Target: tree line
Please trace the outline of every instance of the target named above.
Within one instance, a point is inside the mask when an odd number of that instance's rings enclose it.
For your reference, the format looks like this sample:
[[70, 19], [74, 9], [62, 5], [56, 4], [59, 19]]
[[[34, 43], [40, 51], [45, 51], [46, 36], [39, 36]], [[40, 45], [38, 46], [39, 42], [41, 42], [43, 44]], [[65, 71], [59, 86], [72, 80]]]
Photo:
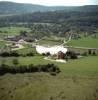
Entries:
[[29, 56], [34, 56], [34, 53], [32, 52], [30, 52], [26, 54], [21, 54], [17, 52], [13, 51], [9, 52], [4, 52], [0, 53], [0, 56], [3, 57], [15, 57], [24, 56], [22, 57]]
[[24, 65], [14, 66], [16, 65], [10, 66], [5, 64], [1, 64], [0, 67], [0, 75], [3, 75], [7, 73], [15, 74], [20, 73], [28, 73], [41, 72], [47, 72], [51, 74], [51, 75], [55, 75], [60, 72], [59, 66], [58, 68], [57, 66], [53, 64], [39, 65], [34, 65], [32, 64], [28, 65]]
[[[95, 11], [84, 12], [80, 11], [69, 11], [71, 12], [61, 11], [45, 12], [38, 12], [27, 14], [16, 15], [10, 16], [6, 16], [0, 17], [0, 25], [1, 27], [4, 26], [14, 25], [18, 23], [23, 23], [23, 26], [25, 22], [28, 25], [24, 25], [31, 28], [32, 29], [32, 33], [36, 33], [34, 32], [41, 33], [45, 33], [43, 34], [50, 33], [56, 33], [60, 34], [60, 32], [64, 33], [71, 29], [75, 30], [77, 32], [88, 32], [92, 31], [91, 32], [97, 29], [98, 23], [98, 11], [95, 10]], [[44, 26], [43, 24], [39, 25], [38, 24], [34, 25], [31, 23], [50, 23], [50, 27], [49, 25]], [[54, 24], [54, 25], [51, 24], [55, 23]]]

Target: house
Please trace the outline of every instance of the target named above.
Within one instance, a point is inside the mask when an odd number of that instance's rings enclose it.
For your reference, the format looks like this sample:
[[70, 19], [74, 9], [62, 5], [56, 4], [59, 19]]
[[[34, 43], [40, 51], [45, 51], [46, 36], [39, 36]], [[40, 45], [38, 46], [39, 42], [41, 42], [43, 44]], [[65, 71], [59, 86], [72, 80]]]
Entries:
[[65, 53], [64, 53], [61, 51], [59, 51], [57, 57], [58, 55], [58, 59], [64, 59], [65, 57]]

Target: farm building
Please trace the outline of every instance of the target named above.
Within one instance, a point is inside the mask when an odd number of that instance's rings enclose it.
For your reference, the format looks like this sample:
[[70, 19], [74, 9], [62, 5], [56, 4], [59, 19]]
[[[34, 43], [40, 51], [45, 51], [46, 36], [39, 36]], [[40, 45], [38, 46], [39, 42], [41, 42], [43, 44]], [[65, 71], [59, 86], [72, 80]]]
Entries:
[[61, 51], [59, 51], [57, 57], [58, 55], [58, 59], [64, 59], [65, 57], [65, 53], [64, 53]]
[[36, 48], [37, 53], [41, 54], [45, 54], [50, 53], [50, 55], [54, 55], [59, 53], [60, 52], [64, 53], [64, 55], [67, 51], [67, 48], [65, 48], [62, 46], [50, 46], [52, 47], [48, 46], [50, 47], [45, 46], [41, 46], [37, 45]]

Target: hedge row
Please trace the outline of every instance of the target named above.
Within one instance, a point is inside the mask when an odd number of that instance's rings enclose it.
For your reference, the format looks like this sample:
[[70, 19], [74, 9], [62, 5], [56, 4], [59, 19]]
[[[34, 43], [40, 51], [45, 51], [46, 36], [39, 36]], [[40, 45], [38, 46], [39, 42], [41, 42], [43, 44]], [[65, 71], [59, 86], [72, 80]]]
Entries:
[[31, 52], [24, 55], [22, 54], [16, 53], [18, 52], [12, 51], [14, 52], [4, 52], [0, 53], [0, 56], [3, 57], [13, 57], [26, 56], [33, 56], [35, 55]]
[[36, 65], [36, 66], [32, 64], [30, 65], [22, 65], [17, 67], [13, 66], [9, 66], [9, 65], [2, 64], [0, 67], [0, 75], [3, 75], [7, 73], [15, 74], [18, 73], [27, 73], [40, 72], [44, 72], [55, 73], [56, 74], [60, 72], [60, 70], [57, 66], [53, 64], [41, 65]]

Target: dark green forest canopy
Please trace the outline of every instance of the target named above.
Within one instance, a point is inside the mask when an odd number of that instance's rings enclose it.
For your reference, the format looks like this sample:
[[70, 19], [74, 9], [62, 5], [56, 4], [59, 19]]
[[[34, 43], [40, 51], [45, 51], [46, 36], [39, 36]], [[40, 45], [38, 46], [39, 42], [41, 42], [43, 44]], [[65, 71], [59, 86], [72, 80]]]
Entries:
[[73, 11], [69, 12], [61, 11], [56, 11], [52, 12], [37, 12], [28, 14], [16, 15], [10, 16], [6, 16], [0, 17], [0, 26], [8, 25], [14, 23], [12, 24], [19, 23], [29, 23], [27, 24], [34, 23], [54, 23], [59, 24], [63, 27], [67, 27], [66, 28], [70, 27], [74, 27], [78, 28], [79, 27], [80, 29], [87, 28], [87, 29], [89, 28], [94, 29], [98, 28], [98, 13], [97, 11], [85, 12]]
[[[78, 32], [93, 32], [97, 30], [98, 30], [98, 6], [96, 5], [81, 6], [77, 7], [66, 7], [61, 6], [61, 7], [56, 6], [52, 7], [43, 6], [27, 4], [23, 4], [7, 2], [0, 2], [0, 21], [0, 27], [2, 27], [12, 25], [17, 25], [21, 23], [23, 24], [21, 25], [27, 24], [27, 26], [31, 28], [34, 27], [32, 26], [37, 27], [37, 31], [44, 33], [52, 32], [55, 33], [60, 33], [60, 32], [64, 33], [72, 29]], [[47, 26], [43, 26], [43, 24], [41, 23], [46, 23], [46, 25]], [[35, 26], [34, 23], [39, 23], [39, 24]], [[48, 26], [47, 24], [48, 22], [49, 24]], [[41, 30], [44, 30], [44, 32], [43, 31]], [[2, 12], [3, 10], [3, 14]], [[34, 30], [33, 32], [35, 32]], [[35, 9], [37, 10], [34, 10]], [[45, 31], [46, 30], [48, 31]]]

